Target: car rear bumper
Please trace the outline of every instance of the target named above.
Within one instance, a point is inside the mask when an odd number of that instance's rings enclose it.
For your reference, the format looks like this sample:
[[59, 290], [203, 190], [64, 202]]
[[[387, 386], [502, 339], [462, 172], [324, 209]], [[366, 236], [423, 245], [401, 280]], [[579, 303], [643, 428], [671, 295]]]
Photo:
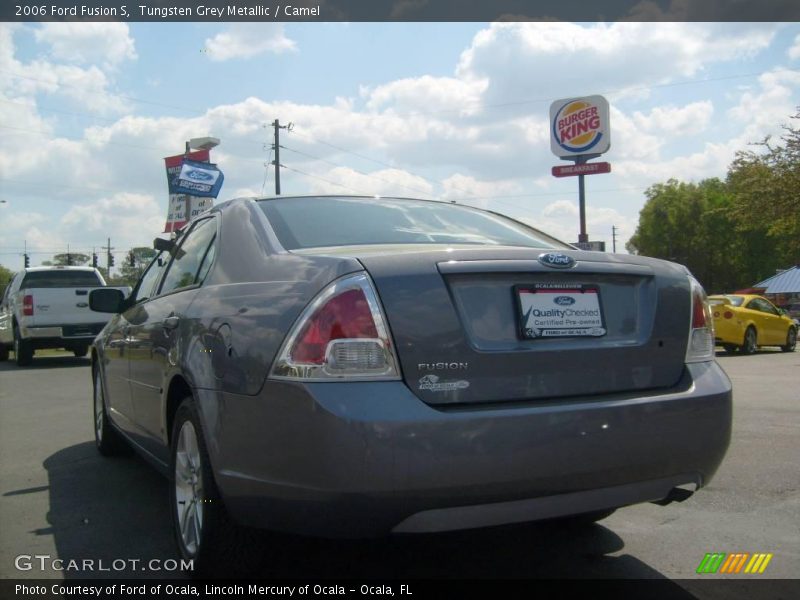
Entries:
[[87, 323], [89, 324], [75, 325], [27, 326], [20, 326], [20, 338], [26, 340], [36, 348], [55, 348], [84, 343], [89, 345], [106, 324], [104, 323]]
[[435, 409], [419, 401], [402, 382], [299, 384], [269, 381], [258, 396], [222, 395], [202, 390], [197, 391], [216, 480], [230, 512], [241, 523], [283, 531], [337, 537], [364, 537], [396, 532], [438, 531], [549, 518], [666, 498], [677, 485], [705, 486], [716, 471], [730, 442], [732, 386], [716, 362], [688, 365], [680, 384], [671, 390], [478, 407]]
[[737, 320], [731, 319], [715, 319], [714, 323], [715, 333], [715, 344], [727, 344], [742, 345], [744, 341], [745, 326]]

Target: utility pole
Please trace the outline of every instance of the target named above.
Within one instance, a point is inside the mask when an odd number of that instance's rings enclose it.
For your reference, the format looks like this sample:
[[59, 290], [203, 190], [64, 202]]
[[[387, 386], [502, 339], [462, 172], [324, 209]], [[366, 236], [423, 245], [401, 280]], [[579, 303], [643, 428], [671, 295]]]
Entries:
[[275, 167], [275, 195], [281, 195], [280, 186], [280, 171], [279, 148], [280, 148], [279, 141], [279, 131], [281, 127], [278, 119], [275, 119], [273, 123], [274, 131], [274, 160], [273, 164]]
[[616, 253], [616, 245], [617, 231], [617, 227], [612, 225], [612, 241], [613, 253]]
[[274, 129], [274, 144], [273, 146], [275, 158], [272, 164], [275, 166], [275, 195], [281, 195], [280, 184], [280, 162], [279, 151], [280, 147], [279, 138], [279, 129], [287, 129], [287, 131], [291, 131], [293, 127], [293, 123], [281, 126], [278, 119], [275, 119], [272, 125]]

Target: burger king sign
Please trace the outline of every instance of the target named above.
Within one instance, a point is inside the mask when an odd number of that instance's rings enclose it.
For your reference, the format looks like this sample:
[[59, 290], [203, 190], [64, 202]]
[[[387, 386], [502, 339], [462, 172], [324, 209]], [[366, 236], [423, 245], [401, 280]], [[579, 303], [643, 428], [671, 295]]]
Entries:
[[551, 137], [551, 151], [562, 159], [571, 159], [579, 156], [601, 154], [607, 151], [610, 146], [609, 104], [603, 96], [595, 95], [581, 98], [574, 98], [558, 100], [552, 103], [550, 109]]

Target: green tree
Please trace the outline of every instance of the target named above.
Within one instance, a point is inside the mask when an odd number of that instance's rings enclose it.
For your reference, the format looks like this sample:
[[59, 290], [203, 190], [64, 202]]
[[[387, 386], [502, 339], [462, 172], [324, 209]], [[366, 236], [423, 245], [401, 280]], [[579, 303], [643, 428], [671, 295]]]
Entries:
[[68, 255], [70, 258], [72, 266], [82, 266], [87, 264], [91, 261], [91, 256], [82, 253], [70, 252], [69, 254], [63, 253], [54, 255], [53, 259], [49, 261], [43, 261], [41, 265], [48, 266], [64, 266], [68, 265]]
[[[146, 267], [155, 256], [157, 252], [153, 248], [147, 247], [134, 247], [129, 254], [125, 256], [119, 265], [120, 271], [120, 276], [114, 279], [116, 285], [127, 285], [134, 286], [143, 273]], [[130, 263], [129, 257], [132, 254], [134, 260], [133, 264]]]
[[[784, 133], [776, 143], [769, 137], [754, 145], [758, 149], [738, 152], [729, 169], [727, 182], [735, 200], [735, 214], [740, 232], [756, 231], [765, 233], [773, 250], [771, 263], [763, 265], [765, 277], [774, 273], [776, 268], [789, 266], [800, 262], [800, 129], [795, 124], [783, 125]], [[796, 122], [800, 121], [800, 107], [792, 119]]]
[[0, 298], [5, 292], [5, 287], [9, 284], [15, 273], [9, 269], [2, 265], [0, 265]]
[[629, 252], [666, 259], [686, 265], [709, 291], [726, 291], [742, 285], [742, 275], [739, 271], [735, 258], [731, 256], [730, 248], [736, 245], [737, 238], [732, 213], [733, 200], [724, 183], [717, 179], [703, 180], [699, 184], [682, 182], [672, 179], [667, 182], [653, 185], [646, 191], [647, 201], [641, 212], [637, 230], [627, 245]]

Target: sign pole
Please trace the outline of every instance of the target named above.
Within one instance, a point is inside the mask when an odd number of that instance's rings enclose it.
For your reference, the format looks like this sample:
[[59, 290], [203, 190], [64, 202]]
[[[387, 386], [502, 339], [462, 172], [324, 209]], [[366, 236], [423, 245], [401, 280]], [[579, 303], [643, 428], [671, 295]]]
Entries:
[[[588, 235], [586, 230], [585, 197], [585, 175], [581, 174], [578, 176], [579, 198], [579, 207], [580, 229], [578, 240], [581, 243], [589, 243]], [[576, 166], [577, 165], [586, 163], [587, 158], [584, 156], [580, 156], [575, 159]]]
[[607, 100], [603, 96], [595, 95], [577, 98], [567, 98], [554, 101], [550, 107], [550, 140], [551, 150], [558, 158], [575, 162], [570, 166], [558, 166], [551, 168], [554, 177], [578, 176], [579, 208], [579, 232], [577, 245], [582, 249], [589, 249], [590, 244], [586, 223], [585, 175], [609, 173], [612, 167], [608, 162], [588, 163], [590, 159], [596, 158], [607, 152], [610, 147], [610, 129], [609, 108]]

